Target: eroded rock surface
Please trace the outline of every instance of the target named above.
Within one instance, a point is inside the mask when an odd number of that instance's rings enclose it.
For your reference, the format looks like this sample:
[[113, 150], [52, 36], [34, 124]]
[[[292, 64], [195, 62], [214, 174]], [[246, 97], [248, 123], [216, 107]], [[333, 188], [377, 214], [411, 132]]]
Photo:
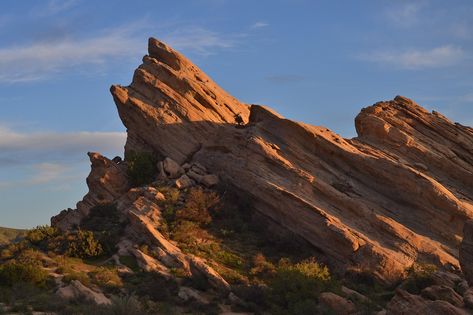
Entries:
[[[327, 257], [333, 268], [340, 270], [352, 267], [368, 271], [387, 281], [396, 280], [414, 261], [427, 262], [459, 269], [458, 250], [465, 221], [473, 217], [473, 132], [471, 128], [455, 124], [436, 112], [430, 113], [409, 99], [399, 96], [391, 101], [381, 102], [362, 110], [356, 119], [357, 138], [345, 139], [326, 128], [313, 126], [289, 120], [263, 106], [243, 104], [225, 92], [185, 57], [157, 40], [150, 38], [148, 55], [143, 58], [143, 63], [135, 72], [132, 83], [128, 87], [113, 86], [111, 90], [121, 118], [128, 131], [126, 151], [152, 151], [161, 158], [169, 157], [181, 165], [185, 162], [197, 162], [217, 177], [225, 185], [229, 185], [250, 200], [253, 208], [273, 223], [302, 237]], [[242, 118], [245, 126], [237, 126], [235, 117], [238, 113]]]

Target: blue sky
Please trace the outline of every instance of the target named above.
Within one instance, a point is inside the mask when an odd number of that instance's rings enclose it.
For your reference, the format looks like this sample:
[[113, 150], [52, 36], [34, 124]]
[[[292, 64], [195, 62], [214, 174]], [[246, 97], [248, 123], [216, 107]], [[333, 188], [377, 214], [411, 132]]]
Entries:
[[463, 124], [473, 125], [473, 4], [472, 0], [367, 1], [267, 0], [259, 1], [249, 0], [127, 1], [55, 0], [33, 1], [3, 0], [0, 15], [0, 226], [27, 227], [48, 223], [51, 216], [68, 207], [74, 207], [86, 192], [85, 178], [90, 170], [86, 151], [99, 151], [109, 156], [122, 155], [125, 134], [109, 92], [111, 83], [127, 85], [146, 50], [147, 38], [153, 36], [165, 41], [185, 54], [228, 91], [242, 101], [269, 105], [289, 118], [327, 127], [347, 137], [354, 137], [353, 119], [361, 108], [400, 94], [412, 98], [428, 109], [434, 109]]

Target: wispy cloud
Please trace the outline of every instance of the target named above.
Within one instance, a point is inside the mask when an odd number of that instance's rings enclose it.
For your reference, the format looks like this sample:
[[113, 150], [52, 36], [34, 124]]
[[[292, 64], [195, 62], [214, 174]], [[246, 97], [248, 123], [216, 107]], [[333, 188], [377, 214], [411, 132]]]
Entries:
[[265, 22], [259, 21], [257, 22], [255, 22], [252, 26], [251, 24], [251, 28], [255, 29], [257, 28], [261, 28], [269, 26], [269, 24]]
[[[0, 83], [17, 83], [35, 81], [49, 78], [62, 73], [80, 68], [76, 73], [81, 73], [85, 66], [85, 72], [90, 70], [96, 72], [100, 71], [101, 67], [89, 67], [99, 65], [105, 67], [115, 61], [131, 58], [139, 59], [146, 51], [146, 38], [151, 32], [152, 26], [144, 22], [117, 27], [110, 31], [96, 32], [101, 34], [84, 38], [72, 38], [68, 36], [48, 41], [34, 42], [23, 45], [0, 47]], [[234, 47], [238, 36], [234, 35], [225, 35], [200, 27], [184, 27], [168, 32], [162, 29], [158, 35], [163, 34], [163, 40], [177, 49], [202, 55], [211, 55], [223, 49]]]
[[62, 164], [54, 163], [50, 163], [44, 162], [46, 163], [40, 163], [33, 166], [36, 172], [34, 175], [25, 181], [26, 184], [35, 185], [48, 183], [53, 181], [59, 179], [65, 175], [65, 174], [70, 168]]
[[94, 37], [76, 40], [68, 39], [57, 40], [59, 41], [33, 43], [29, 45], [0, 48], [0, 82], [7, 82], [11, 83], [37, 80], [42, 79], [56, 73], [81, 65], [102, 64], [113, 59], [121, 58], [129, 56], [134, 56], [142, 54], [143, 46], [131, 33], [121, 30]]
[[449, 66], [456, 64], [465, 59], [465, 53], [462, 48], [451, 45], [446, 45], [427, 50], [412, 49], [403, 51], [382, 51], [360, 55], [360, 58], [364, 60], [383, 64], [387, 64], [406, 69], [435, 68]]
[[203, 55], [212, 55], [217, 51], [223, 49], [234, 47], [236, 43], [236, 40], [234, 36], [224, 36], [217, 32], [211, 31], [207, 29], [199, 27], [186, 27], [172, 32], [164, 36], [163, 40], [174, 48], [190, 52], [194, 52]]
[[402, 3], [396, 2], [394, 6], [390, 6], [386, 12], [386, 15], [389, 21], [393, 22], [396, 26], [405, 27], [409, 27], [415, 25], [419, 20], [419, 12], [427, 6], [428, 2], [424, 0], [419, 0], [410, 2], [412, 1]]
[[49, 0], [45, 5], [32, 11], [33, 14], [39, 16], [48, 16], [55, 15], [70, 9], [75, 6], [81, 1], [79, 0]]
[[126, 137], [126, 133], [122, 132], [78, 132], [72, 133], [42, 132], [22, 133], [0, 126], [0, 159], [7, 165], [26, 163], [31, 163], [31, 161], [45, 160], [46, 158], [50, 159], [71, 160], [84, 155], [84, 152], [90, 151], [113, 152], [122, 152]]

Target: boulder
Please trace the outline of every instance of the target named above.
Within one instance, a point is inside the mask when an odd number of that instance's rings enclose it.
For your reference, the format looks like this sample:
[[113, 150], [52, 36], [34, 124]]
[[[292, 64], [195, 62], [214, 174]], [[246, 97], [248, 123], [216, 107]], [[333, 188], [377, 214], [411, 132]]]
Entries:
[[460, 307], [464, 306], [462, 297], [450, 287], [438, 285], [434, 285], [426, 288], [421, 291], [421, 296], [427, 299], [434, 300], [441, 300], [446, 301], [455, 306]]
[[356, 308], [354, 304], [350, 301], [336, 294], [329, 292], [322, 292], [319, 297], [319, 305], [323, 308], [325, 308], [337, 314], [342, 315], [352, 314], [356, 312]]
[[100, 305], [108, 305], [112, 302], [101, 292], [94, 291], [87, 287], [83, 285], [80, 281], [76, 280], [72, 280], [70, 284], [66, 286], [59, 288], [56, 293], [59, 297], [67, 300], [71, 300], [84, 299], [90, 302]]
[[163, 168], [166, 173], [168, 177], [172, 179], [177, 178], [184, 174], [184, 170], [178, 163], [171, 159], [172, 158], [167, 157], [163, 162]]
[[463, 238], [460, 246], [459, 257], [462, 271], [466, 279], [470, 286], [473, 286], [473, 220], [470, 220], [465, 223], [463, 230]]
[[218, 184], [219, 182], [218, 176], [212, 174], [208, 174], [203, 176], [200, 182], [205, 186], [208, 187], [212, 187]]
[[186, 175], [182, 175], [182, 176], [178, 178], [175, 182], [175, 186], [179, 189], [183, 189], [188, 188], [194, 185], [194, 182]]
[[399, 288], [393, 298], [388, 304], [386, 308], [386, 314], [391, 315], [404, 315], [408, 314], [417, 315], [465, 315], [469, 314], [464, 309], [457, 307], [445, 301], [439, 300], [433, 301], [427, 300], [420, 296], [411, 294]]
[[64, 231], [72, 229], [79, 224], [82, 219], [87, 216], [92, 208], [99, 205], [104, 205], [112, 203], [121, 196], [128, 191], [130, 187], [126, 170], [126, 166], [114, 162], [103, 156], [98, 153], [88, 152], [91, 163], [91, 171], [87, 179], [87, 184], [89, 191], [84, 197], [82, 201], [78, 202], [76, 210], [63, 211], [57, 216], [51, 217], [51, 225]]
[[183, 301], [188, 302], [192, 300], [202, 305], [207, 305], [211, 302], [205, 297], [203, 293], [195, 289], [189, 287], [181, 286], [178, 293], [178, 297], [182, 299]]
[[470, 288], [466, 290], [463, 295], [463, 301], [466, 307], [470, 309], [473, 309], [473, 288]]

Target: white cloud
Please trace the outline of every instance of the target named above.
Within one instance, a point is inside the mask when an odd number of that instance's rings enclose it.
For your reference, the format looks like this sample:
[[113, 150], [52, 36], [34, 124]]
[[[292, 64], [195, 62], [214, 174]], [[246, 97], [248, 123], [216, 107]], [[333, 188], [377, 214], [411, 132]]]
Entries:
[[70, 9], [78, 4], [80, 0], [49, 0], [46, 4], [46, 5], [39, 7], [35, 8], [31, 13], [38, 16], [43, 17], [54, 15], [66, 11]]
[[45, 184], [59, 179], [64, 176], [64, 175], [70, 168], [62, 164], [55, 163], [51, 163], [43, 162], [45, 163], [34, 164], [33, 167], [37, 173], [32, 176], [24, 182], [31, 185]]
[[76, 132], [72, 133], [42, 132], [23, 133], [4, 127], [0, 126], [0, 160], [7, 161], [6, 164], [15, 164], [27, 161], [41, 160], [45, 157], [68, 159], [78, 156], [83, 156], [88, 151], [113, 152], [122, 152], [126, 137], [126, 133], [122, 132]]
[[465, 54], [461, 47], [450, 45], [446, 45], [427, 50], [418, 50], [414, 49], [403, 51], [385, 51], [377, 52], [361, 55], [361, 59], [384, 64], [388, 64], [407, 69], [432, 68], [443, 67], [456, 64], [465, 58]]
[[405, 3], [398, 5], [396, 2], [395, 6], [391, 6], [386, 12], [386, 15], [389, 20], [396, 25], [402, 27], [408, 27], [412, 26], [418, 22], [420, 18], [419, 19], [419, 14], [426, 5], [427, 1], [418, 0], [411, 2]]
[[188, 28], [179, 29], [168, 34], [163, 37], [163, 41], [175, 49], [194, 52], [203, 55], [209, 55], [214, 54], [216, 50], [234, 47], [236, 42], [233, 36], [222, 36], [221, 34], [199, 27], [186, 27]]
[[81, 65], [88, 64], [102, 64], [112, 59], [138, 55], [142, 54], [144, 44], [140, 42], [128, 32], [120, 30], [106, 34], [89, 38], [76, 40], [68, 39], [63, 39], [58, 41], [33, 43], [29, 45], [0, 48], [0, 82], [10, 82], [8, 83], [31, 81], [41, 79], [49, 76], [49, 75]]
[[[36, 42], [20, 46], [0, 47], [0, 83], [20, 83], [40, 80], [85, 66], [96, 65], [105, 66], [113, 61], [122, 60], [126, 58], [139, 58], [146, 53], [146, 36], [142, 34], [145, 29], [148, 35], [151, 26], [144, 22], [136, 23], [117, 27], [113, 31], [103, 32], [99, 35], [86, 38], [74, 39], [68, 37], [57, 40], [44, 42]], [[203, 55], [210, 55], [220, 50], [235, 46], [235, 36], [223, 36], [219, 33], [199, 27], [184, 27], [170, 32], [160, 31], [163, 35], [162, 39], [174, 48]], [[93, 71], [95, 73], [100, 71], [101, 67], [88, 67], [85, 72]], [[78, 74], [82, 71], [74, 71]]]
[[259, 21], [255, 23], [250, 27], [253, 28], [261, 28], [269, 26], [269, 24], [261, 21]]

